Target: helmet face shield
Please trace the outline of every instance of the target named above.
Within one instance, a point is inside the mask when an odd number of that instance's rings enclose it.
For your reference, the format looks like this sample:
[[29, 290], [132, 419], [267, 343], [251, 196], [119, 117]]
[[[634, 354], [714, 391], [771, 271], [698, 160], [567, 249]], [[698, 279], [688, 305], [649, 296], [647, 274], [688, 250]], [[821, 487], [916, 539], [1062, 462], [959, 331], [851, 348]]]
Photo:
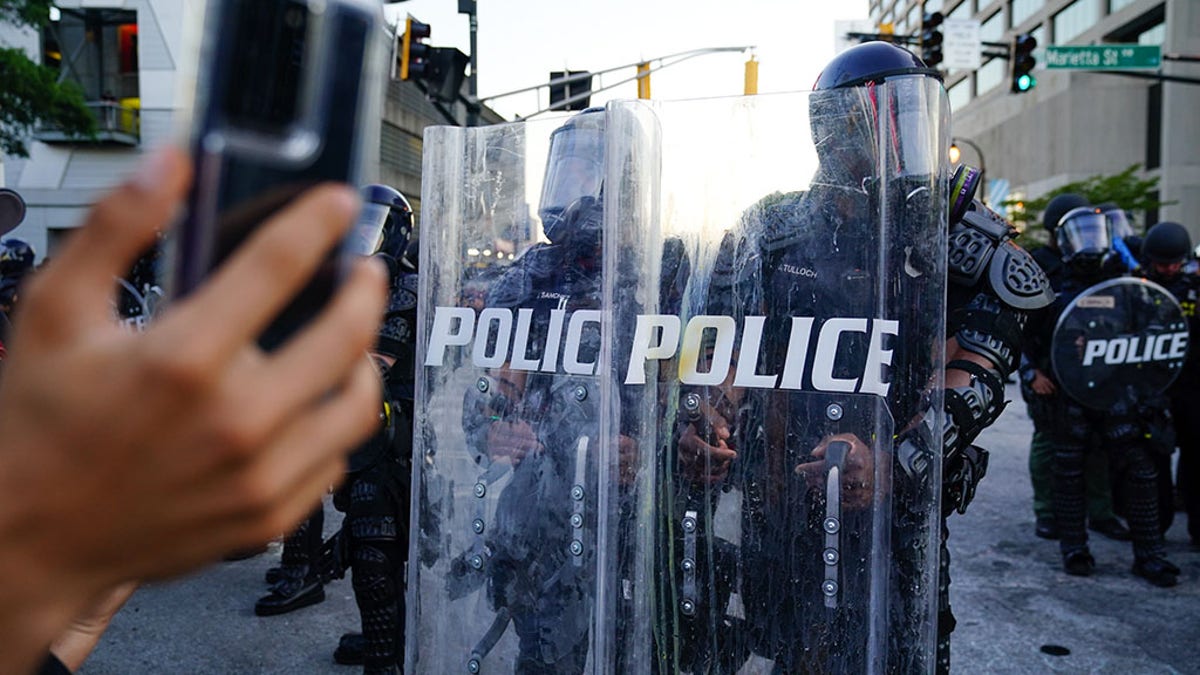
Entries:
[[388, 205], [373, 203], [365, 203], [348, 239], [349, 249], [352, 254], [364, 256], [368, 256], [378, 252], [383, 239], [384, 228], [390, 215], [391, 209]]
[[1107, 210], [1103, 213], [1108, 219], [1110, 223], [1112, 237], [1115, 239], [1125, 239], [1135, 235], [1132, 226], [1124, 210], [1117, 208], [1118, 209]]
[[810, 98], [810, 119], [814, 141], [824, 170], [846, 178], [884, 175], [927, 176], [939, 173], [944, 152], [939, 152], [939, 137], [927, 120], [943, 117], [944, 98], [940, 81], [922, 74], [905, 73], [888, 77], [881, 84], [872, 81], [862, 85], [813, 92]]
[[539, 204], [539, 213], [545, 235], [552, 242], [561, 242], [572, 234], [565, 229], [566, 212], [574, 204], [582, 200], [599, 204], [605, 173], [604, 153], [606, 112], [598, 109], [582, 112], [570, 118], [551, 134], [549, 152]]
[[550, 152], [540, 203], [540, 210], [552, 212], [560, 211], [581, 197], [599, 198], [604, 174], [603, 148], [604, 140], [604, 130], [602, 126], [570, 127], [565, 126], [556, 131], [551, 141]]
[[1056, 230], [1057, 241], [1065, 260], [1071, 260], [1078, 257], [1090, 257], [1101, 258], [1110, 252], [1111, 244], [1109, 221], [1105, 214], [1090, 208], [1076, 208], [1064, 215]]

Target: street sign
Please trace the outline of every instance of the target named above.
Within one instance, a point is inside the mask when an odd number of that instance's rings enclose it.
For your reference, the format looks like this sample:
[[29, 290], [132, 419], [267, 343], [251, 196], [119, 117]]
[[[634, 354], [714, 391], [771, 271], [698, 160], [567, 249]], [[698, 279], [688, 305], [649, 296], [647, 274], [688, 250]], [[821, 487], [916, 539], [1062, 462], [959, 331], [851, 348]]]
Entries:
[[1046, 46], [1044, 60], [1047, 68], [1062, 69], [1154, 69], [1162, 65], [1161, 46], [1155, 45], [1120, 44], [1089, 46]]
[[944, 37], [943, 48], [944, 56], [942, 67], [947, 70], [977, 70], [981, 65], [982, 46], [980, 32], [980, 21], [973, 19], [956, 19], [946, 18], [942, 25]]

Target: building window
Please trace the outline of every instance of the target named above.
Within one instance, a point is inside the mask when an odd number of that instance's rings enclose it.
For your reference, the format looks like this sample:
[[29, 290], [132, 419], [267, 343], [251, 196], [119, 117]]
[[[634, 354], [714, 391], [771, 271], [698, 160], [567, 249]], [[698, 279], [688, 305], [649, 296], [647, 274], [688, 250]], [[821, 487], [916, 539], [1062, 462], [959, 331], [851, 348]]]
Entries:
[[1010, 9], [1010, 27], [1016, 28], [1043, 7], [1045, 0], [1013, 0]]
[[1045, 25], [1039, 25], [1032, 30], [1027, 32], [1036, 40], [1037, 45], [1042, 46], [1050, 44], [1047, 34], [1047, 30]]
[[981, 41], [1002, 41], [1004, 32], [1004, 17], [1003, 12], [997, 12], [981, 23], [980, 35]]
[[1162, 45], [1165, 40], [1165, 25], [1161, 23], [1137, 35], [1136, 42], [1142, 45]]
[[920, 5], [915, 5], [909, 9], [906, 18], [906, 22], [910, 32], [915, 33], [919, 32], [923, 18], [920, 12]]
[[971, 97], [970, 84], [970, 78], [967, 77], [948, 88], [947, 92], [950, 105], [952, 111], [957, 111], [968, 103]]
[[976, 72], [976, 96], [981, 95], [1001, 84], [1005, 81], [1008, 69], [1008, 64], [1007, 60], [999, 58], [993, 58], [984, 63]]
[[943, 4], [942, 0], [927, 0], [924, 4], [924, 12], [929, 13], [942, 10]]
[[971, 6], [970, 0], [962, 0], [947, 16], [947, 18], [956, 19], [970, 19], [973, 13]]
[[1097, 0], [1077, 0], [1063, 10], [1054, 15], [1053, 25], [1055, 44], [1066, 44], [1095, 25], [1100, 20], [1099, 5]]
[[[139, 133], [140, 85], [139, 80], [137, 12], [132, 10], [58, 8], [57, 19], [48, 23], [42, 33], [43, 64], [60, 72], [60, 80], [73, 81], [82, 89], [86, 103], [96, 116], [98, 141], [136, 144]], [[56, 141], [53, 130], [40, 130], [38, 139], [50, 142]]]
[[1109, 13], [1115, 13], [1136, 1], [1137, 0], [1110, 0], [1109, 5]]

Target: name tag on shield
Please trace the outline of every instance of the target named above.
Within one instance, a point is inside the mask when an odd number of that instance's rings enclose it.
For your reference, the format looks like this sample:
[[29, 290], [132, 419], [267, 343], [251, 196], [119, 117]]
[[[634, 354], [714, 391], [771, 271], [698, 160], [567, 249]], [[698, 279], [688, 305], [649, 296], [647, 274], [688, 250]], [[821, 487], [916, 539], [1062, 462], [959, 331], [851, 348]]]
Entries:
[[1059, 382], [1066, 393], [1083, 406], [1107, 411], [1120, 402], [1133, 403], [1163, 392], [1180, 373], [1189, 345], [1188, 327], [1180, 305], [1165, 288], [1144, 279], [1125, 277], [1101, 282], [1087, 289], [1072, 301], [1058, 318], [1052, 341], [1052, 366]]

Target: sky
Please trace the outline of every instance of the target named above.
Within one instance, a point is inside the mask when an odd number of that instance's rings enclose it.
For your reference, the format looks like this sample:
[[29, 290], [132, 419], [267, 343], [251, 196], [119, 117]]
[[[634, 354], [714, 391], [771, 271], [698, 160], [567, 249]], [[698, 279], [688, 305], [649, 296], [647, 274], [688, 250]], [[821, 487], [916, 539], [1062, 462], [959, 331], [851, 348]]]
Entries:
[[[823, 66], [835, 54], [835, 20], [864, 20], [869, 16], [866, 0], [555, 0], [478, 0], [478, 44], [479, 96], [483, 98], [546, 82], [552, 70], [588, 70], [593, 72], [691, 50], [718, 47], [755, 46], [753, 54], [759, 63], [759, 93], [809, 90]], [[751, 52], [705, 54], [651, 74], [651, 97], [666, 100], [743, 94], [745, 65]], [[432, 27], [429, 45], [469, 50], [469, 23], [467, 15], [457, 13], [458, 0], [410, 0], [385, 6], [389, 20], [402, 22], [408, 13]], [[484, 102], [509, 119], [530, 114], [547, 105], [546, 88]], [[636, 82], [631, 81], [591, 97], [593, 105], [614, 98], [636, 98]], [[634, 77], [636, 69], [631, 66], [594, 80], [593, 90]]]

